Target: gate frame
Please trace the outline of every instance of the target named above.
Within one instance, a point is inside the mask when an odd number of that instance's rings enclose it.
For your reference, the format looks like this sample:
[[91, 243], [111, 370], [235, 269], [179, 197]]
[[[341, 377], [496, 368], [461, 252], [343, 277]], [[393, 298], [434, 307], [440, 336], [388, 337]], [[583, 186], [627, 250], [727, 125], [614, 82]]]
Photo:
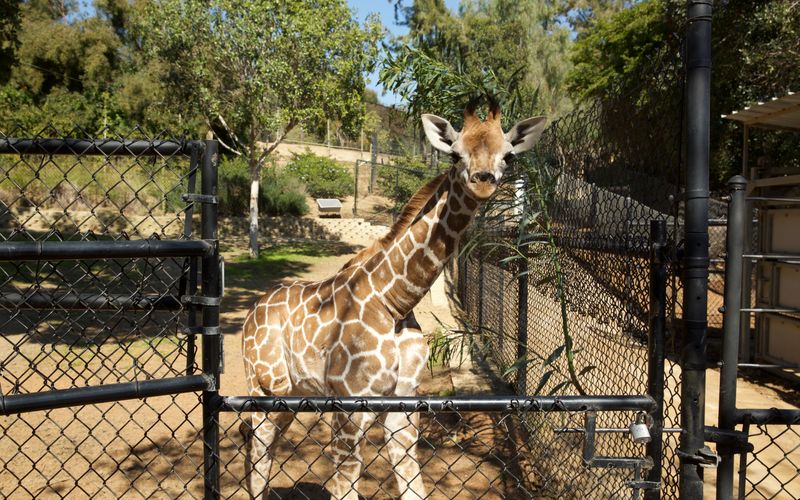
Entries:
[[[116, 259], [170, 257], [187, 257], [191, 263], [188, 269], [189, 291], [178, 300], [162, 300], [148, 303], [154, 309], [177, 310], [185, 303], [187, 314], [187, 376], [109, 384], [25, 394], [0, 395], [0, 415], [4, 415], [191, 392], [202, 391], [205, 496], [210, 499], [218, 489], [219, 469], [219, 427], [212, 403], [218, 395], [219, 377], [222, 367], [222, 335], [219, 327], [220, 281], [220, 260], [217, 233], [217, 184], [218, 144], [216, 140], [176, 142], [160, 140], [152, 141], [139, 140], [127, 141], [100, 139], [33, 139], [1, 138], [0, 154], [124, 156], [172, 156], [181, 154], [189, 157], [188, 187], [182, 199], [186, 200], [184, 238], [191, 235], [194, 204], [201, 203], [201, 240], [153, 240], [40, 242], [0, 242], [0, 261], [19, 260], [47, 260]], [[87, 303], [103, 305], [120, 304], [129, 305], [118, 297], [71, 295], [67, 295], [76, 309], [86, 308]], [[202, 336], [203, 357], [201, 374], [193, 375], [194, 337], [197, 333]], [[47, 309], [65, 297], [39, 294], [31, 307]], [[201, 258], [202, 294], [196, 295], [196, 258]], [[201, 190], [200, 194], [193, 193], [198, 169], [201, 173]], [[197, 327], [196, 308], [202, 309], [202, 321]], [[29, 297], [19, 296], [19, 302], [26, 303]], [[142, 304], [132, 303], [136, 308]]]

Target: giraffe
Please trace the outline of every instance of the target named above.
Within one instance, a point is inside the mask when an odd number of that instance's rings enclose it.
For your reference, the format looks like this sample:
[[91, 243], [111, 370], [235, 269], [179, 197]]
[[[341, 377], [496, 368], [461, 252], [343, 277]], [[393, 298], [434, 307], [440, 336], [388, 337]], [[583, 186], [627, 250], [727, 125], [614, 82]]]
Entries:
[[[447, 120], [431, 114], [421, 115], [424, 132], [434, 148], [452, 157], [452, 166], [413, 195], [388, 233], [357, 254], [334, 275], [324, 280], [284, 282], [268, 289], [249, 311], [243, 326], [243, 353], [250, 396], [328, 395], [347, 396], [416, 396], [421, 374], [430, 351], [413, 311], [450, 259], [479, 206], [494, 193], [510, 158], [533, 147], [545, 126], [545, 117], [529, 118], [518, 123], [506, 133], [502, 132], [500, 110], [493, 105], [483, 122], [476, 114], [472, 103], [465, 108], [463, 129], [458, 133]], [[326, 485], [333, 498], [350, 500], [358, 498], [357, 488], [362, 468], [360, 441], [377, 416], [371, 413], [337, 414], [332, 415], [330, 452], [336, 470]], [[427, 497], [416, 452], [420, 414], [387, 413], [384, 420], [386, 450], [403, 500]], [[289, 427], [293, 414], [253, 412], [249, 426], [241, 425], [247, 442], [246, 468], [247, 486], [252, 497], [267, 496], [275, 439]]]

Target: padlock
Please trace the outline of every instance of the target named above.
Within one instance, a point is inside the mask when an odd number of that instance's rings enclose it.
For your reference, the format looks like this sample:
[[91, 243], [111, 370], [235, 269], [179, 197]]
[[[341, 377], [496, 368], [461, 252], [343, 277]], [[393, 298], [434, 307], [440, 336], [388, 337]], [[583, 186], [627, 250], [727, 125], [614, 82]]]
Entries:
[[636, 415], [635, 422], [630, 425], [629, 430], [632, 438], [635, 443], [643, 444], [651, 442], [651, 437], [646, 420], [645, 413], [641, 412]]

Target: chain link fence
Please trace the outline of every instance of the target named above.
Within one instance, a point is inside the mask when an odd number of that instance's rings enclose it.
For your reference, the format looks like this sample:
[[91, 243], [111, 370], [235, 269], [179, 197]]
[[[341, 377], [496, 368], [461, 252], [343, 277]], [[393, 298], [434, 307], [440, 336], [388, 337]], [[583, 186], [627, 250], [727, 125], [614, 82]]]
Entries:
[[[510, 398], [494, 397], [489, 399], [459, 398], [404, 405], [361, 400], [356, 408], [346, 407], [348, 402], [329, 400], [322, 404], [299, 401], [246, 399], [228, 406], [235, 411], [222, 414], [221, 462], [222, 466], [221, 497], [234, 497], [247, 488], [248, 478], [242, 466], [247, 448], [243, 436], [258, 435], [258, 427], [251, 427], [250, 409], [267, 407], [261, 425], [272, 423], [289, 427], [273, 443], [271, 474], [267, 479], [272, 495], [278, 498], [319, 498], [336, 489], [334, 481], [339, 462], [332, 444], [333, 431], [351, 424], [362, 425], [362, 416], [374, 422], [354, 450], [361, 470], [347, 488], [352, 487], [363, 498], [395, 498], [413, 491], [423, 498], [549, 498], [561, 496], [570, 498], [629, 497], [639, 488], [633, 484], [651, 464], [644, 456], [643, 444], [634, 446], [635, 454], [626, 460], [601, 456], [601, 451], [611, 434], [596, 432], [589, 420], [596, 412], [576, 411], [573, 403], [552, 398], [546, 402]], [[415, 456], [420, 470], [405, 477], [400, 466], [407, 455]], [[416, 447], [410, 445], [406, 433], [411, 428], [420, 434]], [[549, 458], [555, 455], [565, 459], [555, 468]], [[635, 419], [635, 412], [626, 411], [630, 420]], [[617, 407], [633, 406], [620, 400]]]
[[[680, 369], [673, 355], [680, 352], [682, 289], [678, 278], [677, 255], [682, 239], [683, 212], [680, 187], [684, 182], [683, 136], [684, 80], [681, 14], [676, 14], [676, 26], [634, 88], [619, 86], [612, 92], [595, 96], [581, 107], [551, 124], [532, 154], [531, 167], [518, 177], [523, 179], [540, 234], [534, 234], [524, 266], [525, 280], [517, 279], [521, 270], [484, 254], [461, 258], [458, 281], [463, 306], [471, 323], [485, 332], [487, 360], [514, 389], [532, 394], [613, 394], [647, 394], [649, 298], [649, 228], [652, 220], [666, 223], [669, 268], [666, 306], [668, 358], [665, 365], [664, 424], [661, 497], [678, 499], [678, 433], [668, 431], [679, 428], [680, 400]], [[523, 236], [516, 231], [521, 219], [508, 216], [508, 211], [489, 206], [480, 221], [493, 242], [517, 246]], [[621, 435], [610, 437], [605, 445], [609, 454], [624, 455], [631, 452], [629, 439]], [[611, 412], [598, 416], [599, 425], [611, 428], [627, 427], [623, 414]], [[564, 457], [550, 456], [554, 466]], [[523, 326], [517, 323], [522, 314], [527, 319]], [[519, 368], [523, 354], [526, 360], [524, 370]]]

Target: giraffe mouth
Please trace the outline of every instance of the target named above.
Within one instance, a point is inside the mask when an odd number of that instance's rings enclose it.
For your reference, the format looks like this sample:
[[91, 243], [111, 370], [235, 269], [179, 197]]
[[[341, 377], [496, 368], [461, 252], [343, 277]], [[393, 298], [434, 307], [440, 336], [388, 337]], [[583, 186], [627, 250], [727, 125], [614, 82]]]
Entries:
[[486, 200], [493, 195], [496, 190], [497, 184], [497, 180], [492, 172], [478, 172], [471, 175], [469, 180], [468, 187], [473, 197], [480, 201]]

